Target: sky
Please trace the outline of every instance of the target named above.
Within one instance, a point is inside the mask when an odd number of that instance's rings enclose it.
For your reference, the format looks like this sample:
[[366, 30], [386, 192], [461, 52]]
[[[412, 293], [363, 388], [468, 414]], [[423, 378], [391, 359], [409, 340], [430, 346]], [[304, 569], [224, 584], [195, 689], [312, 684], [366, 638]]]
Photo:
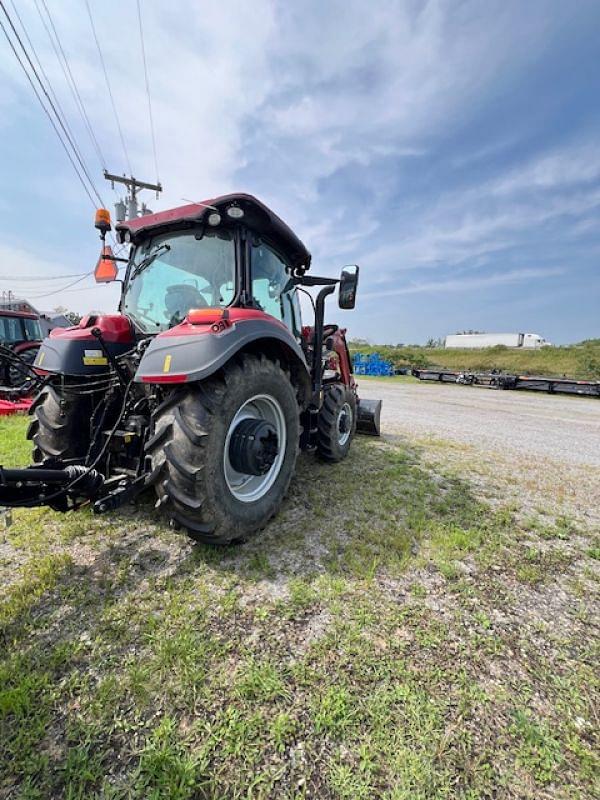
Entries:
[[[145, 198], [155, 211], [233, 191], [251, 192], [268, 204], [298, 233], [313, 254], [313, 274], [337, 275], [344, 263], [361, 265], [356, 311], [341, 311], [331, 304], [328, 319], [348, 327], [348, 335], [378, 343], [419, 343], [461, 330], [536, 332], [558, 344], [600, 336], [600, 4], [595, 0], [566, 3], [561, 0], [380, 0], [278, 1], [142, 0], [142, 14], [162, 196]], [[93, 208], [0, 30], [0, 289], [26, 296], [42, 310], [62, 305], [79, 312], [117, 309], [118, 285], [95, 285], [91, 276], [61, 292], [75, 277], [93, 270], [99, 251]], [[111, 207], [117, 197], [102, 177], [102, 167], [150, 181], [156, 179], [135, 0], [90, 2], [124, 139], [122, 146], [84, 0], [14, 0], [24, 27], [57, 96], [101, 198]], [[100, 149], [99, 157], [51, 46], [46, 3]], [[23, 38], [12, 0], [2, 0]]]

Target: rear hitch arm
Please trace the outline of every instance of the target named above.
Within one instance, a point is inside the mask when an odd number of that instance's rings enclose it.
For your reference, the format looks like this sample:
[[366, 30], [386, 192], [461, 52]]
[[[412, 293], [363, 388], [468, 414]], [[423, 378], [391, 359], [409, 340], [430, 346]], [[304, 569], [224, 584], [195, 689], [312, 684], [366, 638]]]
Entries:
[[0, 467], [0, 506], [11, 507], [31, 507], [48, 505], [58, 511], [67, 511], [80, 505], [79, 499], [87, 500], [97, 496], [105, 482], [104, 476], [95, 470], [79, 465], [65, 465], [59, 462], [53, 466], [48, 464], [18, 469]]

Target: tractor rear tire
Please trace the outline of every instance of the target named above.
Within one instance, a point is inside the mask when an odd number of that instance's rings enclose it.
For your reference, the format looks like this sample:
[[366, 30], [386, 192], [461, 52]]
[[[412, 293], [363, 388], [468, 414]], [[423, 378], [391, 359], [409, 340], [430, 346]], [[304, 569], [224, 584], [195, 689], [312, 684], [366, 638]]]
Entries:
[[[7, 385], [13, 388], [18, 388], [24, 385], [32, 377], [32, 373], [25, 365], [18, 362], [13, 362], [8, 367], [7, 374], [8, 380]], [[39, 351], [39, 346], [37, 347], [31, 347], [19, 353], [20, 359], [30, 366], [32, 366], [36, 358]]]
[[[216, 377], [174, 392], [155, 411], [152, 431], [146, 450], [151, 462], [151, 478], [159, 499], [176, 527], [183, 527], [195, 541], [221, 545], [245, 540], [265, 526], [281, 505], [293, 475], [299, 447], [299, 411], [296, 392], [289, 375], [279, 364], [264, 357], [245, 355], [228, 363]], [[233, 470], [231, 463], [231, 447], [233, 432], [243, 419], [261, 419], [261, 415], [277, 427], [277, 452], [269, 470], [262, 476]]]
[[323, 404], [318, 419], [317, 453], [323, 460], [331, 462], [339, 462], [347, 456], [356, 428], [356, 398], [354, 393], [341, 383], [336, 383], [325, 386]]
[[91, 411], [88, 403], [80, 398], [64, 400], [51, 384], [43, 388], [32, 404], [29, 413], [34, 417], [30, 423], [26, 437], [34, 442], [33, 459], [36, 464], [46, 459], [60, 459], [85, 458], [90, 442], [89, 428]]

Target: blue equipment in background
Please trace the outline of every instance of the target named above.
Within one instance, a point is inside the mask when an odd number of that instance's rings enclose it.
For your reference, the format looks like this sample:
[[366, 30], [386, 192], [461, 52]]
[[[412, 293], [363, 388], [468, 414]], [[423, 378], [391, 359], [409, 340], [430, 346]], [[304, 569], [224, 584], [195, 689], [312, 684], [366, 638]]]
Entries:
[[359, 352], [354, 355], [353, 360], [354, 375], [379, 376], [394, 376], [394, 368], [391, 362], [383, 360], [378, 353], [365, 354]]

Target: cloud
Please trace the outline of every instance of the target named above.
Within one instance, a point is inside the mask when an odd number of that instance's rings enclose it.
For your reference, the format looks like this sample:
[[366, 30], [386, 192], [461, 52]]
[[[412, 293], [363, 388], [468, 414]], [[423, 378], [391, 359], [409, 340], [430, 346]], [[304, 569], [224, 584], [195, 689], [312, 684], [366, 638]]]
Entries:
[[427, 293], [452, 292], [465, 292], [477, 289], [483, 289], [496, 286], [513, 284], [559, 276], [565, 274], [565, 268], [525, 268], [490, 274], [486, 276], [425, 282], [417, 284], [409, 284], [401, 288], [367, 293], [361, 295], [361, 300], [379, 299], [383, 297]]
[[[146, 1], [142, 6], [163, 196], [149, 205], [157, 209], [179, 205], [183, 196], [200, 199], [236, 189], [255, 192], [287, 220], [313, 251], [314, 270], [334, 275], [345, 262], [361, 263], [361, 290], [366, 294], [430, 285], [454, 284], [459, 269], [465, 293], [506, 273], [508, 284], [537, 279], [519, 268], [521, 263], [572, 264], [571, 271], [584, 271], [597, 242], [594, 224], [600, 202], [600, 118], [591, 99], [598, 94], [593, 71], [583, 64], [589, 36], [589, 63], [594, 65], [592, 41], [600, 17], [592, 2], [570, 7], [542, 2], [455, 2], [382, 0], [367, 7], [357, 0], [293, 3], [235, 0], [222, 4], [182, 0], [174, 5]], [[5, 240], [19, 244], [18, 231], [32, 260], [42, 267], [49, 251], [62, 272], [92, 268], [97, 252], [84, 197], [10, 53], [0, 47], [0, 132], [7, 176], [0, 225]], [[155, 178], [134, 5], [109, 0], [100, 8], [92, 5], [135, 175], [147, 179]], [[49, 4], [93, 125], [112, 172], [127, 170], [83, 4]], [[18, 7], [107, 202], [113, 200], [32, 1]], [[95, 289], [69, 295], [82, 311], [95, 300]], [[69, 249], [61, 255], [59, 230], [68, 231]], [[415, 284], [414, 276], [425, 269], [430, 277]], [[36, 231], [24, 222], [27, 215], [36, 219]], [[52, 200], [53, 224], [48, 223], [48, 200]], [[17, 153], [31, 168], [17, 168]]]

